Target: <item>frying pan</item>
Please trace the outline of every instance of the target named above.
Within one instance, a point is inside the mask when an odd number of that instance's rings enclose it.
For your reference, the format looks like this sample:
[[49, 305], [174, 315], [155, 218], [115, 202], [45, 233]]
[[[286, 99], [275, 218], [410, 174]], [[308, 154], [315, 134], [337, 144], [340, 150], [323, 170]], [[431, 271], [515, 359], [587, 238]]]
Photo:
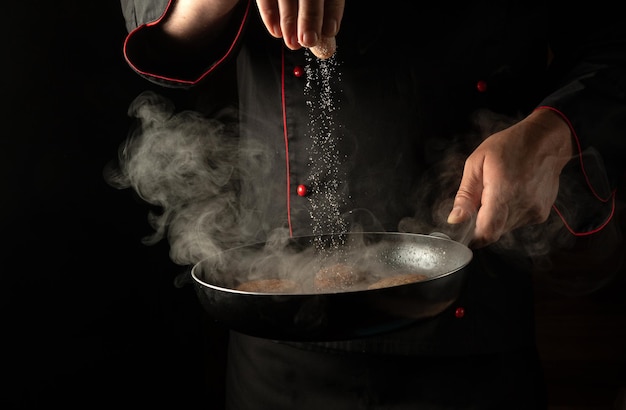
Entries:
[[[456, 300], [464, 281], [468, 265], [474, 255], [468, 247], [443, 235], [388, 232], [362, 232], [288, 238], [278, 242], [247, 245], [217, 253], [197, 263], [190, 271], [201, 305], [214, 319], [232, 329], [249, 335], [277, 340], [296, 341], [326, 341], [356, 338], [383, 333], [438, 315]], [[313, 278], [321, 267], [345, 264], [367, 274], [366, 282], [401, 274], [414, 273], [425, 275], [426, 279], [411, 283], [372, 289], [365, 286], [317, 291], [311, 285]], [[269, 278], [289, 279], [297, 283], [301, 290], [288, 292], [268, 291], [242, 291], [236, 289], [241, 282]]]

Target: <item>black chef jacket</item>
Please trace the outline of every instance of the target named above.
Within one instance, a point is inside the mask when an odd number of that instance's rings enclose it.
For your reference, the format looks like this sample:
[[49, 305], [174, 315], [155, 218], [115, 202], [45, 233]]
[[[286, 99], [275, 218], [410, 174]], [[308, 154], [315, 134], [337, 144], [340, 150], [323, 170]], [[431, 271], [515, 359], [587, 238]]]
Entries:
[[[540, 107], [558, 112], [572, 127], [577, 155], [572, 162], [574, 185], [580, 186], [584, 200], [559, 195], [563, 224], [573, 236], [602, 230], [613, 214], [615, 193], [612, 187], [623, 178], [622, 162], [626, 148], [625, 68], [626, 60], [624, 26], [618, 15], [586, 10], [583, 23], [561, 9], [555, 18], [549, 5], [534, 2], [490, 1], [419, 4], [418, 10], [409, 2], [386, 2], [383, 8], [377, 2], [347, 1], [335, 56], [326, 61], [317, 60], [306, 49], [291, 51], [265, 31], [252, 1], [242, 1], [230, 30], [219, 43], [187, 64], [157, 65], [151, 56], [160, 52], [151, 35], [170, 2], [163, 0], [150, 2], [122, 1], [130, 33], [125, 42], [125, 56], [132, 69], [147, 79], [167, 87], [192, 87], [207, 80], [228, 61], [236, 60], [241, 151], [255, 154], [241, 157], [247, 178], [242, 181], [241, 206], [253, 215], [252, 240], [263, 240], [274, 228], [286, 228], [291, 235], [310, 235], [319, 227], [315, 214], [327, 200], [328, 189], [341, 194], [339, 214], [352, 216], [369, 229], [393, 231], [405, 229], [423, 233], [439, 228], [436, 208], [455, 195], [463, 159], [483, 137]], [[355, 340], [299, 345], [307, 349], [333, 349], [383, 353], [445, 355], [505, 351], [534, 344], [532, 294], [528, 260], [511, 251], [489, 248], [475, 252], [466, 286], [457, 303], [432, 320], [388, 334]], [[320, 133], [336, 143], [332, 176], [319, 171], [319, 163], [325, 154], [314, 141]], [[600, 152], [602, 162], [584, 163], [594, 152]], [[574, 209], [583, 202], [588, 208], [587, 219]]]

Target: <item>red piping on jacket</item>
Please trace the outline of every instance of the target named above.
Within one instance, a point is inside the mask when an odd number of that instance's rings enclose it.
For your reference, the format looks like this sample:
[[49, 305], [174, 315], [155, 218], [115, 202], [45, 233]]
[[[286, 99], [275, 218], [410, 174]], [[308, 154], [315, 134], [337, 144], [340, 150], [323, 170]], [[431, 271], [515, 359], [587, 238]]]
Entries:
[[283, 46], [281, 49], [281, 101], [282, 109], [283, 131], [285, 148], [286, 184], [286, 200], [289, 235], [293, 237], [293, 230], [290, 209], [291, 211], [290, 202], [290, 172], [289, 149], [287, 118], [286, 108], [285, 85], [285, 49]]
[[173, 82], [181, 84], [194, 85], [201, 81], [225, 61], [232, 53], [238, 43], [238, 41], [242, 34], [249, 13], [251, 0], [248, 0], [244, 14], [237, 32], [237, 35], [224, 55], [218, 60], [208, 69], [195, 80], [187, 80], [172, 78], [155, 74], [140, 70], [137, 66], [134, 65], [128, 57], [127, 50], [127, 46], [130, 38], [137, 32], [145, 27], [149, 27], [159, 24], [167, 14], [174, 0], [170, 0], [163, 14], [155, 21], [143, 24], [131, 31], [124, 41], [123, 50], [124, 58], [133, 70], [142, 75], [169, 82]]
[[543, 109], [547, 109], [552, 111], [559, 115], [568, 125], [576, 143], [577, 155], [587, 185], [595, 197], [601, 202], [606, 203], [611, 201], [611, 212], [607, 219], [598, 227], [596, 229], [586, 232], [576, 232], [567, 222], [565, 218], [555, 204], [552, 206], [553, 210], [557, 213], [560, 218], [569, 232], [576, 236], [587, 236], [598, 232], [605, 228], [612, 219], [615, 213], [615, 202], [616, 190], [611, 191], [611, 194], [606, 198], [601, 197], [594, 188], [590, 181], [583, 162], [581, 145], [578, 137], [569, 119], [561, 112], [553, 107], [547, 106], [541, 106], [536, 108], [536, 110]]

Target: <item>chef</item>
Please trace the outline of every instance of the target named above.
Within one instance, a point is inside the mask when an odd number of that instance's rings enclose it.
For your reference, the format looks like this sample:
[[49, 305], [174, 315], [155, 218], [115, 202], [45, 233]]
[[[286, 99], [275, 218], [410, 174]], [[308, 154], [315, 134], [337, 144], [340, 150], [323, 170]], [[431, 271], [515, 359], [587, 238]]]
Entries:
[[[475, 251], [467, 281], [459, 300], [438, 316], [403, 329], [352, 340], [300, 343], [263, 339], [232, 332], [229, 341], [227, 400], [228, 409], [463, 409], [546, 409], [546, 395], [534, 339], [531, 261], [525, 228], [558, 227], [570, 236], [598, 234], [611, 222], [626, 149], [626, 22], [611, 4], [594, 4], [582, 13], [543, 2], [488, 1], [448, 3], [424, 3], [327, 0], [120, 0], [129, 32], [124, 44], [124, 55], [131, 68], [149, 81], [166, 87], [195, 88], [222, 78], [220, 70], [235, 70], [242, 174], [238, 205], [251, 216], [245, 230], [250, 241], [263, 241], [279, 228], [294, 236], [356, 229], [426, 233], [446, 229]], [[264, 159], [251, 156], [263, 146]]]

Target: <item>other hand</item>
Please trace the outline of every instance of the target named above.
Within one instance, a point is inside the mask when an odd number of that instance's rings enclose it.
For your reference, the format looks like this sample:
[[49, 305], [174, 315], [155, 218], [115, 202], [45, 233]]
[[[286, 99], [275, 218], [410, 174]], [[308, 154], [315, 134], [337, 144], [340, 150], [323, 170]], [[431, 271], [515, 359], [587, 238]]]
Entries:
[[470, 246], [477, 248], [496, 242], [502, 235], [522, 226], [546, 221], [558, 193], [560, 173], [573, 154], [571, 131], [567, 123], [556, 113], [548, 109], [541, 109], [535, 111], [523, 120], [486, 138], [466, 160], [460, 186], [455, 197], [453, 208], [448, 218], [448, 223], [455, 224], [468, 221], [475, 216], [475, 226]]

